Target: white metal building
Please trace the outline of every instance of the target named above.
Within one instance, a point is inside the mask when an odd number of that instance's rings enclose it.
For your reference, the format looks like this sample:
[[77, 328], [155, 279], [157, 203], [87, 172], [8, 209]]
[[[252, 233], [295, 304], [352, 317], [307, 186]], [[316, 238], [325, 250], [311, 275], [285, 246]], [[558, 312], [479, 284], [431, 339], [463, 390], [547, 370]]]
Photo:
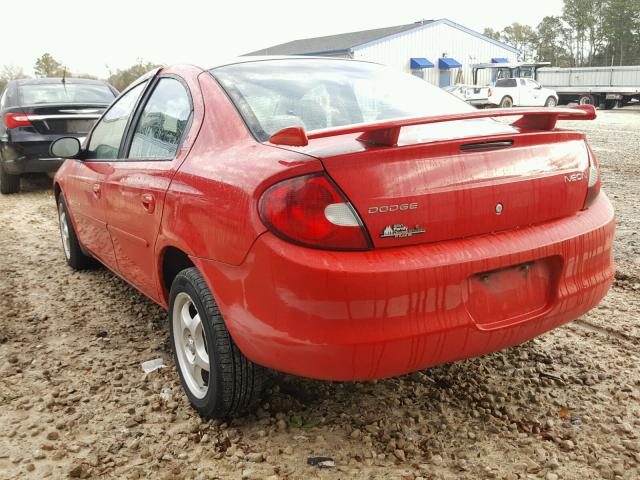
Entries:
[[[471, 64], [494, 62], [492, 63], [512, 62], [518, 59], [519, 50], [504, 43], [490, 38], [447, 19], [438, 20], [425, 20], [410, 24], [328, 36], [296, 40], [246, 54], [249, 55], [301, 55], [326, 56], [367, 60], [393, 66], [413, 74], [442, 87], [459, 83], [473, 83]], [[490, 72], [484, 71], [488, 78], [477, 78], [481, 85], [490, 81]]]

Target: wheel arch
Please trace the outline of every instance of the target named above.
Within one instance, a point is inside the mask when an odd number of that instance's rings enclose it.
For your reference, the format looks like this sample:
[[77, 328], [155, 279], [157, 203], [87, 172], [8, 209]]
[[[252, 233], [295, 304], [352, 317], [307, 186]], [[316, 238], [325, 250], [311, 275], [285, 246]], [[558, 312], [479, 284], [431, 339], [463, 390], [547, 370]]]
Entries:
[[181, 249], [171, 245], [167, 245], [160, 250], [158, 266], [158, 275], [160, 286], [160, 298], [167, 307], [169, 304], [169, 295], [173, 281], [179, 272], [187, 268], [195, 267], [197, 268], [186, 252]]
[[502, 96], [498, 104], [498, 106], [501, 106], [503, 102], [506, 98], [509, 98], [511, 101], [511, 105], [514, 106], [515, 106], [515, 104], [512, 96], [508, 94], [506, 94]]
[[[211, 270], [206, 268], [203, 262], [206, 262], [202, 258], [190, 256], [185, 250], [173, 245], [166, 245], [161, 250], [159, 256], [159, 266], [160, 300], [162, 305], [169, 311], [171, 285], [179, 272], [187, 268], [193, 268], [197, 269], [204, 280], [210, 292], [220, 311], [222, 319], [231, 337], [237, 343], [238, 336], [241, 336], [233, 323], [229, 321], [225, 303], [221, 304], [218, 289], [223, 288], [215, 282], [210, 274]], [[237, 347], [246, 355], [240, 346]]]
[[55, 180], [53, 186], [54, 196], [56, 203], [57, 204], [59, 197], [62, 192], [62, 190], [59, 183], [56, 181]]

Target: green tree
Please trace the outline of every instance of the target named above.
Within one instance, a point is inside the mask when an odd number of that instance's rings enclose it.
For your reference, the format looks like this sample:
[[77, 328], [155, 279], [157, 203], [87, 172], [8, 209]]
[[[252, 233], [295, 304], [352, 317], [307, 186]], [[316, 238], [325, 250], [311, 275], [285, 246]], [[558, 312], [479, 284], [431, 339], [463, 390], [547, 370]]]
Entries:
[[604, 44], [601, 62], [605, 65], [625, 65], [640, 64], [640, 0], [607, 0], [602, 10], [603, 16], [603, 28]]
[[483, 32], [483, 35], [487, 37], [491, 38], [495, 40], [501, 40], [501, 37], [500, 32], [489, 27], [486, 27]]
[[110, 75], [108, 79], [108, 82], [120, 91], [123, 91], [130, 83], [151, 70], [160, 66], [150, 62], [143, 63], [143, 62], [140, 58], [137, 64], [125, 69], [119, 69], [115, 72], [110, 71]]
[[535, 56], [536, 46], [538, 42], [537, 34], [532, 27], [515, 22], [502, 30], [500, 38], [502, 41], [520, 50], [521, 54], [521, 60], [532, 60]]
[[0, 93], [4, 91], [6, 85], [10, 80], [14, 80], [28, 77], [24, 73], [22, 68], [14, 65], [3, 65], [0, 69]]
[[63, 75], [67, 69], [64, 65], [52, 57], [49, 53], [45, 53], [40, 57], [36, 61], [34, 67], [34, 72], [37, 77], [59, 77]]
[[640, 0], [563, 0], [563, 13], [561, 17], [546, 16], [534, 30], [527, 26], [516, 23], [506, 27], [499, 33], [491, 28], [485, 28], [485, 35], [499, 39], [521, 50], [523, 59], [528, 60], [534, 58], [540, 61], [548, 61], [557, 66], [583, 66], [640, 65]]
[[571, 46], [576, 66], [593, 65], [597, 54], [600, 53], [606, 41], [604, 34], [605, 11], [607, 4], [611, 3], [611, 0], [564, 0], [563, 13], [563, 19], [572, 31], [573, 41]]
[[553, 66], [566, 67], [573, 66], [573, 58], [571, 54], [571, 32], [569, 28], [563, 21], [561, 17], [553, 16], [545, 16], [541, 22], [537, 25], [537, 38], [536, 53], [535, 57], [537, 61], [550, 62]]

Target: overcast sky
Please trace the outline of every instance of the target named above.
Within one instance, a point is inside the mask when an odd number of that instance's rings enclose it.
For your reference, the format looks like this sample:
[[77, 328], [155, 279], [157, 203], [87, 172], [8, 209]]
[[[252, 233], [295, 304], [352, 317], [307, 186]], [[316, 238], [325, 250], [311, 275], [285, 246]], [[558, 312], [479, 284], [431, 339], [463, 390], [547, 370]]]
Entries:
[[205, 67], [223, 59], [291, 40], [403, 24], [425, 19], [446, 18], [481, 32], [486, 27], [501, 29], [514, 21], [536, 26], [544, 16], [561, 14], [562, 0], [499, 1], [495, 0], [470, 1], [450, 0], [446, 1], [408, 0], [381, 1], [371, 0], [325, 0], [313, 1], [295, 0], [269, 1], [227, 0], [222, 1], [180, 0], [101, 0], [13, 0], [3, 4], [1, 63], [21, 66], [30, 76], [36, 58], [47, 51], [75, 72], [83, 72], [106, 77], [109, 69], [126, 68], [140, 59], [163, 64], [190, 63]]

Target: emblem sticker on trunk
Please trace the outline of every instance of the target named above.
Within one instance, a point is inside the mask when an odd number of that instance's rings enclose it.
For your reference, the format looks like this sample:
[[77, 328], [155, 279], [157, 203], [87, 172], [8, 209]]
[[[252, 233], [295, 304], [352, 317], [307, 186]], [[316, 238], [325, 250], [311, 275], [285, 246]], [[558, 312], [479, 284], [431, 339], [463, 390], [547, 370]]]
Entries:
[[386, 226], [383, 231], [380, 235], [380, 238], [404, 238], [413, 236], [413, 235], [425, 233], [425, 229], [417, 225], [413, 229], [409, 229], [408, 227], [403, 224], [395, 224]]

